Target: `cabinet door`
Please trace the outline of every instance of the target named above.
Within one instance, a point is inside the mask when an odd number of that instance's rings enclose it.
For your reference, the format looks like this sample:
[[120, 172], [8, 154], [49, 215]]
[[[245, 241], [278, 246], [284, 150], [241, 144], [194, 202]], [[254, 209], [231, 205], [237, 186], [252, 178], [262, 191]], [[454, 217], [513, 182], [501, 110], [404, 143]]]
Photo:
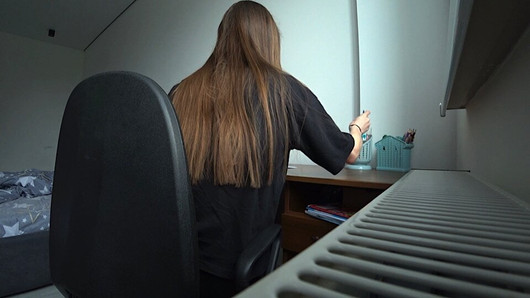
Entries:
[[295, 212], [287, 212], [282, 215], [282, 237], [283, 248], [292, 252], [298, 253], [311, 245], [337, 226], [337, 225], [321, 220], [313, 218], [303, 213]]

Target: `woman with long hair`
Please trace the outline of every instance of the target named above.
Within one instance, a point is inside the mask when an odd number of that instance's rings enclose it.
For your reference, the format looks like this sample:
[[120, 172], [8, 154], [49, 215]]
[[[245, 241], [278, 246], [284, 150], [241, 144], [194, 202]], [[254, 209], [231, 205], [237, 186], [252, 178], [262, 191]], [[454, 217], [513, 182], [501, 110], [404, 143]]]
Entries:
[[180, 123], [185, 146], [196, 211], [201, 275], [201, 296], [211, 295], [218, 297], [234, 295], [234, 266], [239, 254], [258, 233], [275, 222], [277, 209], [285, 179], [290, 149], [298, 149], [305, 153], [310, 159], [334, 174], [338, 173], [346, 163], [353, 163], [359, 154], [362, 146], [361, 134], [370, 127], [369, 112], [363, 114], [350, 123], [350, 133], [343, 133], [326, 112], [314, 94], [295, 78], [282, 70], [280, 60], [280, 34], [274, 19], [266, 8], [254, 1], [240, 1], [231, 6], [224, 15], [218, 29], [217, 41], [212, 53], [203, 66], [172, 88], [170, 95]]

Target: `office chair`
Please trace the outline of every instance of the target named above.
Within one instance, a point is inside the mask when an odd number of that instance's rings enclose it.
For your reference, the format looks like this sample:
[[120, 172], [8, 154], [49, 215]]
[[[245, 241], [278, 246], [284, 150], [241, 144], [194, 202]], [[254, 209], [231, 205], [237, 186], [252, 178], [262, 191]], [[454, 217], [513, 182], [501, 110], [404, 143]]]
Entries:
[[[177, 117], [165, 92], [152, 80], [139, 74], [128, 72], [107, 72], [90, 77], [79, 84], [73, 91], [68, 101], [62, 120], [57, 151], [51, 209], [50, 244], [50, 268], [52, 281], [65, 297], [103, 297], [107, 296], [146, 297], [172, 296], [177, 297], [196, 297], [199, 293], [198, 245], [193, 202], [183, 144]], [[278, 266], [280, 226], [274, 225], [256, 237], [238, 260], [236, 284], [239, 290]], [[261, 259], [268, 263], [266, 267], [258, 265]]]
[[197, 241], [194, 210], [185, 154], [177, 118], [165, 92], [153, 81], [141, 75], [128, 72], [110, 72], [93, 76], [80, 83], [71, 93], [63, 116], [58, 143], [51, 211], [50, 242], [50, 265], [52, 281], [63, 295], [87, 297], [125, 297], [198, 296], [198, 272]]
[[281, 226], [278, 224], [273, 224], [258, 234], [247, 246], [240, 255], [236, 263], [235, 276], [236, 289], [238, 292], [243, 290], [261, 278], [270, 273], [280, 265], [281, 261]]

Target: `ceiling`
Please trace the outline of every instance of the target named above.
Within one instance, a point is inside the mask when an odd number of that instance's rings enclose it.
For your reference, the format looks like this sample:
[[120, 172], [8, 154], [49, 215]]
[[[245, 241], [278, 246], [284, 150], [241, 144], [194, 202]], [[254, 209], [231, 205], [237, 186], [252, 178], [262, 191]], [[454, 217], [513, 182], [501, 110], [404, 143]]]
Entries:
[[[0, 31], [75, 49], [84, 50], [119, 16], [137, 0], [20, 0], [0, 0]], [[56, 32], [54, 37], [49, 36], [50, 28]]]

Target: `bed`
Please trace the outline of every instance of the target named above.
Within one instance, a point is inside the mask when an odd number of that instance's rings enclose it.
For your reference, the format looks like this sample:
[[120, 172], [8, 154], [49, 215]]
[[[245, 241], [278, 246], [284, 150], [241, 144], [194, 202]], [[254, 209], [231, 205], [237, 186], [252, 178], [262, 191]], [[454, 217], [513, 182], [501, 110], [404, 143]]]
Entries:
[[51, 195], [53, 183], [53, 171], [46, 171], [33, 169], [14, 172], [0, 172], [0, 297], [6, 296], [30, 290], [47, 285], [51, 283], [48, 260], [48, 237], [51, 201]]

